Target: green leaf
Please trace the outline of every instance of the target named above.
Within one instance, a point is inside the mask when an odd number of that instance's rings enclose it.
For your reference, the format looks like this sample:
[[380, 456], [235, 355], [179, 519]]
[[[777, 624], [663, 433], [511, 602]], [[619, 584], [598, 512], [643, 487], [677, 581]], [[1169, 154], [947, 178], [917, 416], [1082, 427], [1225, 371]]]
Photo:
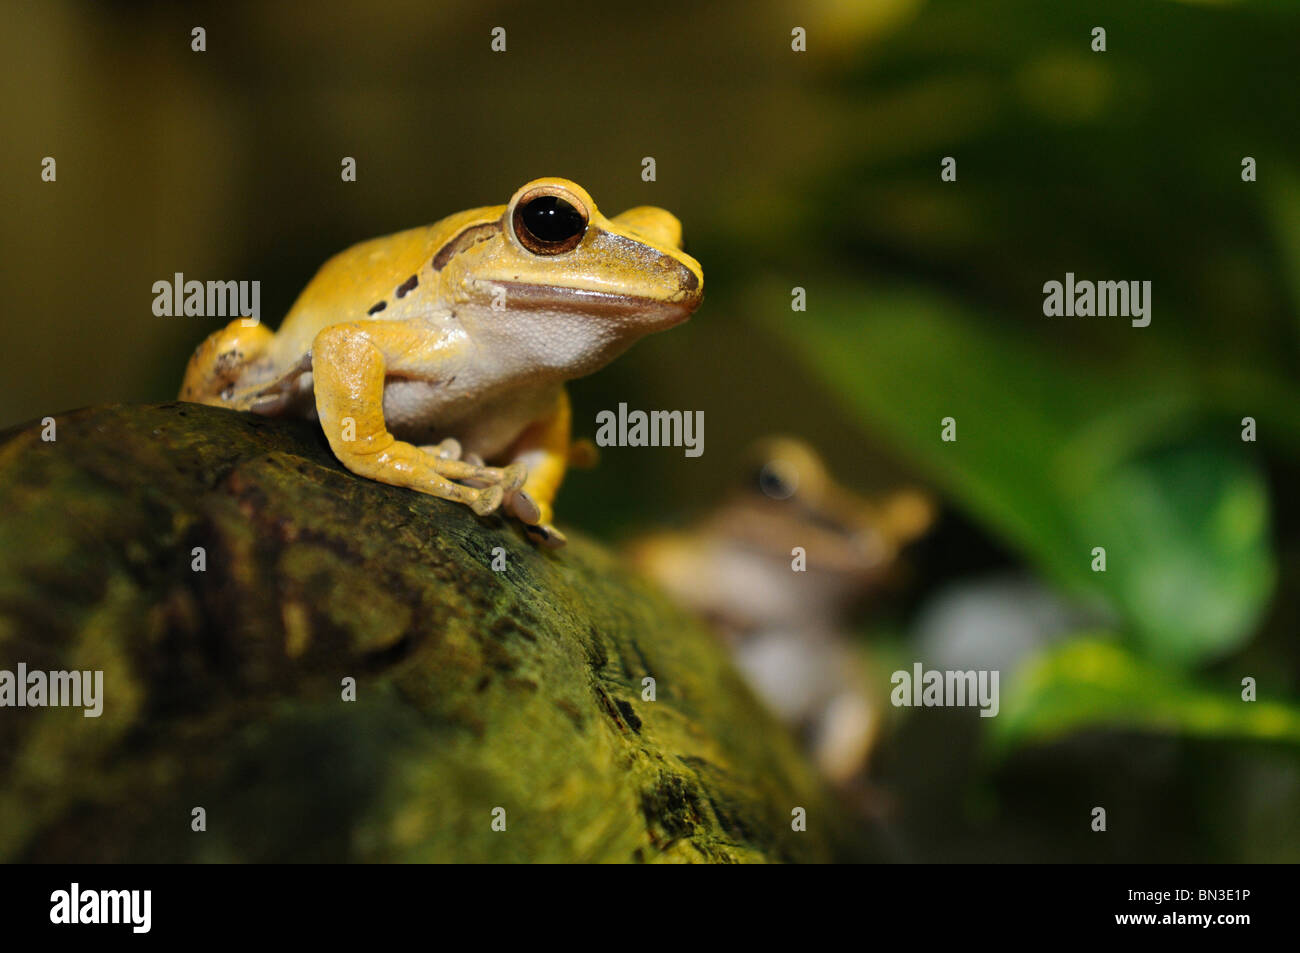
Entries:
[[[1013, 339], [938, 297], [910, 290], [868, 294], [847, 290], [828, 294], [794, 323], [786, 312], [769, 321], [869, 432], [887, 439], [960, 505], [1050, 577], [1085, 598], [1100, 599], [1124, 620], [1124, 628], [1146, 655], [1173, 664], [1187, 666], [1234, 649], [1249, 638], [1271, 595], [1276, 574], [1268, 539], [1268, 499], [1265, 481], [1233, 431], [1207, 439], [1198, 399], [1175, 378], [1102, 373]], [[941, 420], [956, 420], [956, 442], [941, 441]], [[1106, 571], [1093, 571], [1094, 547], [1106, 549]], [[1117, 324], [1115, 334], [1139, 333]]]
[[1275, 570], [1266, 542], [1268, 527], [1267, 493], [1262, 477], [1238, 455], [1207, 442], [1194, 442], [1170, 448], [1146, 451], [1114, 466], [1090, 485], [1080, 488], [1073, 511], [1080, 532], [1105, 543], [1110, 557], [1105, 576], [1114, 599], [1128, 617], [1145, 655], [1175, 662], [1192, 662], [1230, 650], [1250, 635], [1273, 589]]
[[1300, 709], [1295, 701], [1242, 701], [1240, 685], [1228, 684], [1221, 687], [1206, 685], [1142, 659], [1113, 642], [1090, 638], [1075, 640], [1049, 649], [1032, 660], [1019, 672], [992, 728], [993, 751], [998, 754], [1025, 744], [1048, 742], [1085, 729], [1137, 730], [1209, 738], [1247, 739], [1300, 744]]

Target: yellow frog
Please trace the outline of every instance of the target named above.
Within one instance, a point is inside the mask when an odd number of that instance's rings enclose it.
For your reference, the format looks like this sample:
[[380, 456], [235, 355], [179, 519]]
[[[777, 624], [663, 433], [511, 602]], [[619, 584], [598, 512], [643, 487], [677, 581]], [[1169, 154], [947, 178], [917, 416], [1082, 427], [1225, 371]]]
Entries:
[[562, 383], [602, 368], [644, 335], [684, 322], [702, 300], [701, 265], [681, 250], [681, 225], [673, 215], [659, 208], [638, 207], [606, 219], [583, 188], [563, 178], [540, 178], [520, 187], [507, 205], [467, 210], [430, 225], [358, 244], [329, 260], [304, 289], [277, 332], [242, 318], [203, 341], [188, 364], [179, 398], [268, 415], [294, 414], [318, 419], [334, 453], [350, 472], [466, 504], [481, 516], [503, 507], [524, 523], [532, 539], [551, 547], [563, 545], [565, 537], [552, 525], [553, 501], [570, 460], [570, 405]]

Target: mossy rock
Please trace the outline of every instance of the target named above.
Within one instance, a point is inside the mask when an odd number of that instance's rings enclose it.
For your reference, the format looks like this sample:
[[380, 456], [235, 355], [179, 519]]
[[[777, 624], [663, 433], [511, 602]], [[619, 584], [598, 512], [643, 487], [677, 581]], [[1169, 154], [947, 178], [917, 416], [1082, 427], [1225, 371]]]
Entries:
[[[88, 409], [58, 417], [52, 442], [37, 424], [0, 435], [0, 669], [103, 671], [103, 715], [87, 719], [80, 708], [0, 708], [0, 861], [821, 861], [851, 857], [856, 840], [787, 735], [755, 701], [711, 637], [598, 546], [577, 537], [559, 552], [538, 551], [501, 517], [477, 518], [464, 507], [355, 477], [335, 462], [316, 425], [177, 403]], [[791, 830], [796, 807], [807, 811], [807, 831]], [[195, 807], [205, 811], [206, 831], [191, 830]], [[496, 546], [505, 552], [506, 571], [491, 569]], [[356, 701], [342, 698], [347, 678], [356, 679]], [[655, 700], [642, 700], [646, 677], [654, 678]], [[496, 808], [504, 809], [505, 832], [492, 829]]]

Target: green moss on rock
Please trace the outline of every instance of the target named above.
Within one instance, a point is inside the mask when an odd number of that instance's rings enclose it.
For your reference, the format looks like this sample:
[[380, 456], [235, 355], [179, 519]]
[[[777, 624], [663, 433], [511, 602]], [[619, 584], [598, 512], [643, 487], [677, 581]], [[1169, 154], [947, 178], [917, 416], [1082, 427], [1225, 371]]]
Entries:
[[[783, 730], [758, 706], [710, 637], [597, 546], [580, 538], [558, 553], [539, 552], [502, 518], [479, 519], [463, 507], [356, 477], [336, 464], [316, 427], [187, 404], [95, 408], [58, 417], [56, 441], [44, 442], [36, 425], [0, 438], [0, 669], [102, 669], [106, 702], [100, 719], [66, 708], [0, 709], [0, 859], [79, 861], [818, 861], [847, 856], [850, 836]], [[791, 831], [793, 808], [807, 808], [808, 831]], [[191, 831], [192, 808], [205, 808], [207, 831]], [[491, 570], [494, 547], [505, 549], [508, 571]], [[342, 701], [342, 681], [357, 680], [357, 701]], [[505, 808], [506, 832], [491, 829], [493, 809]], [[190, 568], [196, 546], [206, 554], [206, 572]], [[645, 677], [655, 678], [656, 701], [642, 700]]]

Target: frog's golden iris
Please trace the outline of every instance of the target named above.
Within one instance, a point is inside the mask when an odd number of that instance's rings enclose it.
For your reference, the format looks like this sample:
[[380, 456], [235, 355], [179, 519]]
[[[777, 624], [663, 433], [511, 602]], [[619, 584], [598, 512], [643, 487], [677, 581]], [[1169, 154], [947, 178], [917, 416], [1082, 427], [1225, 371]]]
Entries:
[[540, 255], [555, 255], [571, 250], [582, 238], [589, 222], [586, 210], [577, 208], [563, 197], [548, 190], [537, 190], [527, 194], [516, 203], [512, 223], [516, 237], [526, 249]]

